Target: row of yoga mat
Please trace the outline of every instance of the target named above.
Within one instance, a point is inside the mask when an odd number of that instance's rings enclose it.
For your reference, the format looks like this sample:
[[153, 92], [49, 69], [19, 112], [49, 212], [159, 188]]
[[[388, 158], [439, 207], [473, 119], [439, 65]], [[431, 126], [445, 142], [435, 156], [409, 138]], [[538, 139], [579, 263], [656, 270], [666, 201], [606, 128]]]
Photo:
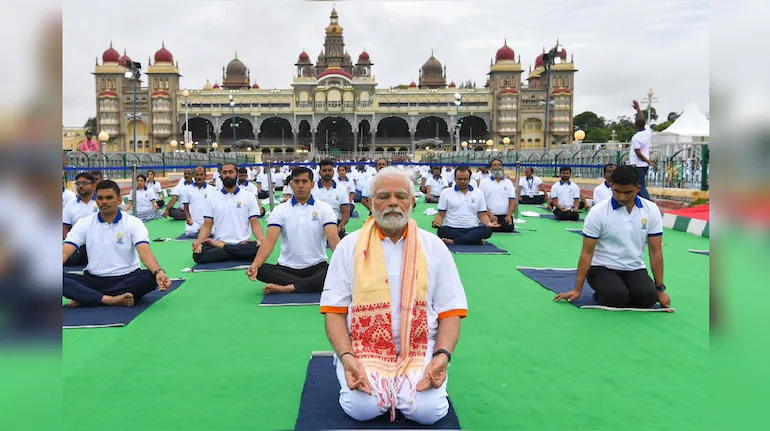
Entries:
[[[106, 307], [108, 306], [63, 308], [62, 323], [62, 328], [97, 328], [126, 326], [135, 318], [145, 310], [173, 292], [184, 283], [185, 279], [174, 279], [170, 288], [164, 292], [157, 290], [145, 296], [140, 303], [132, 307]], [[516, 267], [519, 271], [553, 293], [563, 293], [572, 289], [577, 269], [540, 268]], [[288, 306], [320, 306], [321, 293], [285, 293], [278, 294], [264, 295], [259, 306], [265, 307]], [[674, 311], [674, 309], [663, 309], [657, 306], [647, 309], [625, 308], [616, 308], [603, 306], [596, 303], [593, 298], [594, 289], [586, 282], [579, 298], [570, 304], [582, 309], [600, 309], [614, 311]], [[225, 267], [226, 262], [221, 262], [219, 270], [230, 270], [243, 268], [241, 264]]]

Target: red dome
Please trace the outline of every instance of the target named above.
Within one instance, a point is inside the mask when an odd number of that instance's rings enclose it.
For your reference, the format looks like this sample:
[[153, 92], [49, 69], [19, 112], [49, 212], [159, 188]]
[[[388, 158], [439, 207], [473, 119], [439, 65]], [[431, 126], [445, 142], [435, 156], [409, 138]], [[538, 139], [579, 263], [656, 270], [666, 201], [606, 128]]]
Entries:
[[258, 89], [260, 88], [258, 84], [255, 82], [252, 87], [252, 89]]
[[219, 89], [220, 87], [221, 86], [217, 83], [215, 83], [212, 88], [215, 89]]
[[369, 60], [370, 58], [369, 54], [364, 50], [359, 56], [359, 61], [365, 60]]
[[507, 41], [505, 41], [504, 46], [499, 49], [496, 54], [496, 61], [505, 60], [515, 60], [515, 55], [514, 50], [507, 45]]
[[448, 87], [451, 88], [456, 88], [456, 84], [452, 81], [452, 83], [451, 81]]
[[126, 53], [124, 49], [124, 53], [123, 56], [121, 56], [119, 60], [119, 64], [125, 66], [126, 62], [130, 62], [131, 60], [131, 59]]
[[159, 62], [173, 62], [173, 57], [172, 53], [165, 48], [165, 45], [163, 41], [162, 48], [156, 52], [154, 56], [154, 60], [156, 63]]
[[299, 56], [299, 61], [309, 61], [309, 55], [303, 50]]
[[562, 60], [566, 61], [567, 57], [567, 51], [562, 46], [562, 50], [558, 55]]
[[413, 80], [409, 85], [410, 88], [414, 88], [418, 86], [416, 84]]
[[536, 59], [535, 63], [535, 67], [542, 67], [543, 65], [543, 59], [544, 53], [541, 53]]
[[110, 47], [106, 50], [104, 52], [102, 58], [104, 63], [105, 62], [119, 62], [120, 58], [120, 54], [112, 47], [112, 43], [110, 43]]

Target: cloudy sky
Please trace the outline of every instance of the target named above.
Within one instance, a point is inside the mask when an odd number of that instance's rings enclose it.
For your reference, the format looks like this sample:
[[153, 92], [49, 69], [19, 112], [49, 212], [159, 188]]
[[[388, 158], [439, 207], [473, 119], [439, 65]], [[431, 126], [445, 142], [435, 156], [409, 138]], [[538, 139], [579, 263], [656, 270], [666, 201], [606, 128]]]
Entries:
[[[346, 46], [354, 60], [365, 47], [374, 63], [373, 71], [381, 89], [416, 80], [418, 69], [432, 53], [447, 67], [449, 79], [459, 82], [470, 79], [483, 87], [490, 60], [506, 38], [526, 71], [539, 53], [555, 44], [557, 37], [570, 55], [574, 54], [576, 68], [575, 115], [588, 109], [608, 118], [631, 114], [631, 100], [645, 97], [648, 88], [654, 88], [658, 102], [656, 108], [661, 116], [683, 109], [692, 100], [704, 111], [709, 110], [709, 2], [705, 0], [544, 0], [522, 2], [504, 1], [405, 2], [336, 1]], [[111, 43], [117, 50], [144, 64], [163, 43], [180, 63], [183, 88], [201, 88], [207, 79], [221, 81], [222, 69], [238, 51], [238, 56], [251, 70], [251, 77], [263, 88], [290, 88], [298, 54], [305, 48], [314, 62], [323, 45], [325, 29], [333, 3], [329, 2], [255, 1], [152, 1], [108, 2], [93, 0], [73, 0], [64, 3], [63, 54], [63, 124], [79, 126], [95, 113], [93, 68], [96, 60]]]

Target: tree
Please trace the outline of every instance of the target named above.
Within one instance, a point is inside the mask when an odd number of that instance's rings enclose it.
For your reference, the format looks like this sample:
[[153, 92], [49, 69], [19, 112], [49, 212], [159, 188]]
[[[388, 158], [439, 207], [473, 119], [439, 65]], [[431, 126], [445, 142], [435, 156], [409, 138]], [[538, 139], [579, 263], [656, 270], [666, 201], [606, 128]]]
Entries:
[[[659, 118], [656, 109], [653, 107], [651, 107], [650, 112], [650, 116], [652, 120], [652, 121], [656, 121]], [[649, 122], [647, 109], [643, 109], [643, 113], [645, 120], [645, 121]]]
[[605, 128], [593, 128], [587, 133], [585, 138], [582, 142], [589, 143], [604, 143], [609, 141], [610, 137], [610, 132]]
[[95, 117], [91, 117], [86, 121], [84, 125], [84, 129], [93, 133], [95, 133], [97, 128], [96, 119]]
[[664, 130], [670, 126], [673, 122], [674, 121], [666, 121], [666, 122], [656, 125], [653, 128], [654, 131], [659, 132], [663, 131]]
[[584, 132], [588, 135], [589, 132], [594, 129], [601, 129], [606, 127], [604, 118], [598, 116], [594, 113], [590, 111], [586, 111], [577, 115], [573, 118], [573, 122], [576, 129], [585, 131]]
[[670, 112], [667, 117], [667, 122], [672, 122], [676, 120], [681, 114], [682, 113]]

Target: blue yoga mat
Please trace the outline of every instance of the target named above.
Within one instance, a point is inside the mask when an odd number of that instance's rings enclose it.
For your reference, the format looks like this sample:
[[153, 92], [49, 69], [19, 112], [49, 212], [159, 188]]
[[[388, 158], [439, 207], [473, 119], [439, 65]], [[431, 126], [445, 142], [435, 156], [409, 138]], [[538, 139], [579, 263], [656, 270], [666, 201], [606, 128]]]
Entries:
[[482, 245], [462, 245], [454, 244], [448, 245], [449, 250], [456, 254], [493, 254], [508, 255], [509, 252], [498, 247], [491, 243], [488, 242]]
[[227, 261], [201, 264], [197, 264], [191, 268], [186, 268], [181, 271], [187, 273], [192, 272], [211, 272], [215, 271], [238, 270], [245, 270], [251, 265], [252, 261]]
[[352, 218], [356, 219], [360, 218], [360, 216], [358, 212], [357, 211], [353, 211], [351, 215], [350, 214], [350, 218]]
[[[575, 280], [577, 273], [576, 269], [531, 268], [523, 267], [516, 267], [519, 271], [545, 288], [555, 293], [565, 293], [571, 291], [574, 287]], [[594, 291], [589, 284], [585, 280], [580, 297], [570, 303], [578, 308], [611, 310], [612, 311], [658, 311], [667, 312], [674, 311], [674, 308], [667, 309], [661, 308], [659, 304], [655, 304], [652, 308], [621, 308], [604, 306], [596, 303], [593, 297]]]
[[158, 301], [178, 288], [185, 280], [183, 279], [175, 279], [167, 291], [162, 292], [156, 289], [156, 290], [144, 296], [139, 304], [132, 307], [118, 306], [76, 307], [75, 308], [63, 307], [62, 314], [62, 328], [92, 328], [121, 327], [127, 325], [142, 312]]
[[396, 422], [390, 423], [389, 418], [389, 413], [367, 422], [359, 422], [349, 417], [342, 409], [339, 404], [339, 396], [340, 386], [337, 378], [332, 356], [314, 356], [310, 360], [307, 370], [307, 374], [300, 402], [299, 412], [295, 425], [295, 430], [342, 430], [365, 429], [461, 429], [459, 421], [450, 400], [449, 410], [446, 416], [436, 423], [430, 426], [424, 426], [406, 419], [398, 413]]
[[262, 300], [259, 306], [284, 306], [307, 305], [320, 305], [321, 293], [298, 293], [283, 293], [264, 295]]
[[558, 220], [554, 214], [540, 214], [539, 218], [543, 218], [562, 222], [572, 222], [574, 223], [579, 222], [583, 222], [585, 218], [581, 218], [578, 220]]
[[699, 254], [703, 255], [710, 256], [710, 251], [708, 250], [699, 250], [689, 249], [691, 250], [687, 250], [692, 253]]
[[78, 265], [76, 266], [65, 266], [63, 267], [63, 271], [69, 273], [82, 273], [87, 265]]

